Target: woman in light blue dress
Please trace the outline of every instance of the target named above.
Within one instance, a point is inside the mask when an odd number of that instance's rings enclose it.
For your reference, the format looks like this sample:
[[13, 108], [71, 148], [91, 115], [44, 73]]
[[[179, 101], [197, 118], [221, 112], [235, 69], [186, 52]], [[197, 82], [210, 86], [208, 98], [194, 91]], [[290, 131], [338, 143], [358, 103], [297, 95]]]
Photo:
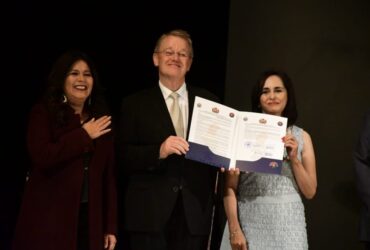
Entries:
[[254, 112], [261, 112], [274, 115], [288, 117], [288, 125], [287, 134], [283, 139], [286, 150], [281, 175], [258, 173], [240, 173], [236, 170], [226, 173], [224, 204], [228, 222], [224, 232], [221, 246], [221, 250], [270, 250], [303, 250], [308, 249], [305, 215], [301, 194], [307, 199], [312, 199], [316, 193], [317, 183], [315, 157], [312, 142], [309, 134], [294, 124], [297, 118], [297, 112], [293, 87], [289, 78], [284, 72], [276, 71], [268, 71], [263, 73], [253, 89], [252, 96], [252, 108]]

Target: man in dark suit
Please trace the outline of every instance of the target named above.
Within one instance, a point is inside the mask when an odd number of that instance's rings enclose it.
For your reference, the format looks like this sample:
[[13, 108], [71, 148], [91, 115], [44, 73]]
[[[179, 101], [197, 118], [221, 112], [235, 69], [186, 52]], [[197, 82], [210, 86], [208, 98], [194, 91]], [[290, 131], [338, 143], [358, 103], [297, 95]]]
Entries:
[[360, 133], [358, 143], [354, 155], [354, 161], [358, 194], [362, 202], [362, 208], [360, 217], [359, 234], [360, 241], [364, 242], [366, 250], [370, 250], [370, 110], [365, 116], [362, 129]]
[[[159, 72], [159, 81], [154, 88], [145, 90], [124, 99], [122, 103], [121, 116], [121, 121], [117, 138], [118, 152], [121, 162], [120, 168], [124, 170], [127, 177], [127, 186], [124, 199], [123, 226], [128, 233], [128, 238], [131, 250], [206, 250], [210, 235], [214, 203], [216, 182], [218, 173], [216, 168], [193, 161], [187, 160], [184, 156], [190, 147], [185, 138], [189, 131], [195, 95], [215, 101], [219, 101], [217, 97], [205, 90], [191, 86], [185, 83], [185, 76], [191, 66], [193, 58], [193, 51], [191, 38], [187, 32], [182, 30], [174, 30], [162, 35], [158, 40], [153, 55], [153, 61]], [[175, 102], [178, 101], [180, 114], [176, 121], [172, 122], [171, 111]], [[170, 96], [174, 92], [178, 96], [177, 100]]]

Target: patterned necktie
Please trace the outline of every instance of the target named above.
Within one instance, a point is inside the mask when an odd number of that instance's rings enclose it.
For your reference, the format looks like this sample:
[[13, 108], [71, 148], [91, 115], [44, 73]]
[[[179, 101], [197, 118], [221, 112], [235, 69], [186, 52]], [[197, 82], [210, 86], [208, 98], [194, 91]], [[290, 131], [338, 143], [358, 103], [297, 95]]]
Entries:
[[170, 96], [173, 100], [173, 102], [170, 111], [171, 117], [177, 136], [183, 137], [184, 139], [184, 127], [182, 114], [180, 109], [179, 102], [178, 97], [179, 99], [179, 94], [175, 92], [172, 92]]

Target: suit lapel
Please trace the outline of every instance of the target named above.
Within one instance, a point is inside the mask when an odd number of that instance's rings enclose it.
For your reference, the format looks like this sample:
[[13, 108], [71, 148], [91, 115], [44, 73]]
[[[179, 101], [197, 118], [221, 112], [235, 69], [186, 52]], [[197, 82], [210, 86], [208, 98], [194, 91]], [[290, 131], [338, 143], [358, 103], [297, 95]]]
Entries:
[[[154, 110], [153, 114], [158, 114], [158, 118], [157, 116], [156, 119], [160, 119], [162, 123], [163, 128], [161, 131], [166, 134], [167, 137], [169, 133], [175, 135], [176, 135], [176, 133], [174, 127], [172, 123], [171, 117], [159, 86], [155, 88], [154, 88], [152, 93], [153, 93], [152, 97], [153, 99], [150, 103], [150, 104]], [[195, 96], [195, 95], [191, 87], [188, 84], [187, 88], [188, 94], [188, 102], [189, 112], [187, 124], [188, 124], [187, 129], [186, 138], [188, 138], [190, 129], [192, 115], [194, 106]]]
[[163, 95], [159, 87], [159, 86], [154, 89], [153, 94], [153, 100], [150, 105], [154, 105], [152, 107], [158, 111], [153, 113], [158, 115], [159, 116], [155, 119], [159, 119], [162, 123], [162, 125], [163, 129], [161, 130], [167, 137], [169, 133], [175, 135], [177, 135], [176, 134], [166, 103], [163, 97]]
[[194, 105], [195, 96], [191, 88], [188, 84], [187, 86], [188, 94], [188, 102], [189, 112], [187, 124], [188, 124], [187, 127], [186, 139], [188, 138], [190, 129], [191, 121]]

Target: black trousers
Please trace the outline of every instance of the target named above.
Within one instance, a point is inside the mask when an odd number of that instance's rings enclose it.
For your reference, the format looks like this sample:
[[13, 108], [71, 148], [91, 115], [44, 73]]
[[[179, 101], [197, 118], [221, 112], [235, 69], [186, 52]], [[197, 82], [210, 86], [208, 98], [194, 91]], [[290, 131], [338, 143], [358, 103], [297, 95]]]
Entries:
[[87, 202], [83, 202], [82, 204], [81, 202], [79, 213], [78, 229], [77, 244], [77, 250], [88, 250], [89, 248], [88, 226], [88, 204]]
[[208, 235], [192, 235], [189, 230], [187, 224], [181, 194], [180, 194], [176, 202], [176, 204], [172, 214], [168, 222], [165, 227], [162, 231], [156, 233], [136, 232], [129, 232], [130, 244], [130, 250], [206, 250], [208, 242]]

